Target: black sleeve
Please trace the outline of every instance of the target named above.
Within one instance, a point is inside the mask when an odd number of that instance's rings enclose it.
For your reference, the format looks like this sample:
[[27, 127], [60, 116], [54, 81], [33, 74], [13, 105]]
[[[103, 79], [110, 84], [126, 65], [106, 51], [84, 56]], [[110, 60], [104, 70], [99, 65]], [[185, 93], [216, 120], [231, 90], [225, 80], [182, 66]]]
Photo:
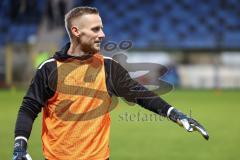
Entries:
[[136, 103], [145, 108], [153, 112], [166, 117], [168, 109], [172, 106], [165, 101], [156, 94], [145, 87], [130, 77], [128, 71], [124, 68], [117, 62], [113, 60], [111, 60], [111, 65], [109, 71], [111, 76], [107, 76], [110, 82], [107, 83], [111, 83], [110, 92], [119, 97], [123, 97], [125, 99], [130, 102]]
[[23, 136], [27, 138], [29, 138], [32, 128], [33, 123], [39, 112], [41, 112], [42, 107], [46, 104], [47, 100], [54, 95], [54, 85], [50, 86], [52, 87], [50, 89], [49, 82], [49, 75], [50, 70], [46, 66], [48, 65], [44, 65], [44, 66], [37, 70], [34, 76], [26, 94], [24, 97], [18, 113], [17, 119], [15, 127], [15, 137], [19, 136]]

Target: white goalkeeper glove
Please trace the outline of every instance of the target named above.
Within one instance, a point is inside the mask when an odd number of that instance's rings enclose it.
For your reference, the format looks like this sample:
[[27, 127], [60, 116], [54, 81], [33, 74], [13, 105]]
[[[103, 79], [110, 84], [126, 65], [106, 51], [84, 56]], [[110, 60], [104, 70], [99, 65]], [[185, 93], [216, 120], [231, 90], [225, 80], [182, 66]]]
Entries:
[[13, 160], [32, 160], [31, 156], [27, 153], [27, 139], [24, 137], [18, 136], [20, 137], [16, 137], [15, 140], [14, 149], [13, 156]]
[[196, 131], [200, 132], [203, 137], [207, 140], [209, 139], [209, 136], [207, 132], [203, 126], [198, 122], [192, 118], [187, 117], [187, 116], [173, 107], [169, 108], [169, 109], [167, 113], [167, 117], [171, 119], [173, 121], [179, 124], [179, 125], [184, 127], [187, 131], [191, 132], [196, 130]]

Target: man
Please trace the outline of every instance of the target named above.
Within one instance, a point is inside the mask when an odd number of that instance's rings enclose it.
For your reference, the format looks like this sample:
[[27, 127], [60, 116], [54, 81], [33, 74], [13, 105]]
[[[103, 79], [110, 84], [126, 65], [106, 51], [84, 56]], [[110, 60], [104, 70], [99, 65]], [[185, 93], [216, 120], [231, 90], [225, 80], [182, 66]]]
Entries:
[[24, 98], [18, 114], [15, 130], [14, 160], [31, 159], [27, 151], [27, 141], [30, 135], [33, 123], [39, 112], [43, 109], [42, 134], [43, 154], [46, 159], [51, 160], [104, 160], [109, 158], [109, 147], [110, 117], [109, 110], [111, 110], [112, 96], [124, 97], [128, 101], [136, 103], [149, 110], [163, 116], [168, 117], [173, 121], [182, 125], [189, 131], [196, 129], [202, 132], [207, 139], [209, 137], [202, 126], [194, 120], [188, 117], [175, 109], [155, 94], [131, 78], [126, 70], [117, 62], [110, 58], [104, 57], [99, 53], [100, 49], [100, 44], [104, 37], [102, 20], [96, 8], [86, 7], [77, 7], [68, 12], [65, 17], [65, 25], [71, 41], [51, 58], [40, 65]]

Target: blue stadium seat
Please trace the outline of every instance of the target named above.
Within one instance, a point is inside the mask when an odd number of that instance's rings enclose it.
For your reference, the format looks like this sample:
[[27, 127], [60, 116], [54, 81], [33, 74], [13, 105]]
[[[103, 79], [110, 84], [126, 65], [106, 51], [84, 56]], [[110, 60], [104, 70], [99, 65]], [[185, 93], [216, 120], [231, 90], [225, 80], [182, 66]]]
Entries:
[[[37, 33], [37, 28], [38, 24], [41, 19], [41, 16], [33, 17], [31, 17], [31, 15], [24, 14], [18, 15], [17, 19], [14, 19], [11, 17], [12, 1], [8, 0], [2, 0], [0, 3], [0, 16], [2, 17], [0, 23], [0, 33], [1, 37], [0, 44], [5, 44], [6, 42], [21, 43], [26, 43], [31, 35], [33, 35]], [[43, 15], [45, 8], [46, 4], [46, 0], [41, 0], [43, 1], [36, 1], [37, 5], [36, 6], [36, 11], [37, 9], [36, 15]]]
[[16, 24], [14, 25], [12, 25], [9, 30], [8, 35], [8, 41], [12, 43], [27, 43], [29, 39], [28, 38], [33, 35], [37, 34], [37, 25], [24, 25], [26, 24], [22, 25]]
[[[108, 40], [119, 42], [124, 39], [128, 39], [133, 41], [134, 47], [139, 48], [159, 48], [190, 49], [195, 48], [204, 49], [208, 48], [212, 49], [220, 47], [228, 46], [230, 41], [234, 44], [240, 48], [238, 41], [237, 34], [227, 33], [240, 27], [240, 16], [239, 18], [240, 11], [236, 8], [240, 7], [240, 3], [238, 0], [220, 1], [198, 0], [193, 1], [189, 0], [178, 1], [172, 0], [163, 0], [159, 1], [155, 0], [140, 0], [124, 1], [124, 3], [120, 3], [116, 0], [112, 0], [107, 3], [103, 0], [89, 2], [89, 5], [97, 7], [103, 17], [104, 23], [104, 30], [107, 37], [105, 41], [110, 41]], [[77, 5], [83, 2], [76, 0]]]
[[224, 36], [223, 43], [224, 47], [232, 49], [231, 48], [239, 49], [240, 41], [240, 30], [233, 32], [227, 32]]

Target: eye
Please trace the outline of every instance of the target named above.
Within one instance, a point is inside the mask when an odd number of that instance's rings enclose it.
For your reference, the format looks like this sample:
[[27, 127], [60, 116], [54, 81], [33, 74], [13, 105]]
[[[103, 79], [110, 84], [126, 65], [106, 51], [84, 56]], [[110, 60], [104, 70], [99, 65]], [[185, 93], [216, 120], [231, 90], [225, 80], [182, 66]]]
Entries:
[[98, 27], [100, 26], [92, 28], [92, 31], [96, 33], [100, 31], [102, 28], [103, 27]]
[[95, 27], [93, 28], [92, 29], [93, 32], [98, 32], [100, 29], [100, 27]]

